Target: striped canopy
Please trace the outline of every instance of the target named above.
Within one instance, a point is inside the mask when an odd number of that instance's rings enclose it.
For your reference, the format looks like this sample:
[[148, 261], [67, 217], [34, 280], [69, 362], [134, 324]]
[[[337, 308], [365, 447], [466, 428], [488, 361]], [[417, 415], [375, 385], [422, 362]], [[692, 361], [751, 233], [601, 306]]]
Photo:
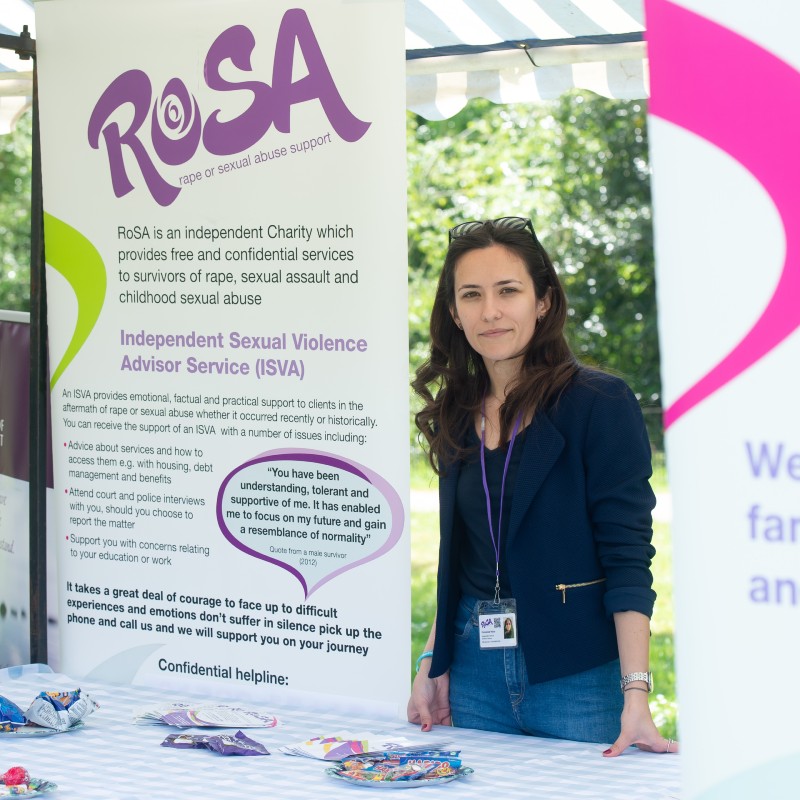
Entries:
[[[470, 98], [483, 97], [499, 103], [526, 102], [554, 98], [570, 88], [584, 88], [605, 96], [625, 99], [646, 98], [648, 91], [642, 0], [406, 0], [407, 108], [429, 119], [444, 119], [458, 112]], [[32, 82], [32, 63], [18, 59], [12, 50], [0, 49], [0, 131], [7, 131], [30, 101]], [[34, 0], [2, 0], [0, 7], [0, 34], [19, 35], [26, 24], [35, 39]]]
[[584, 88], [608, 97], [623, 99], [645, 98], [648, 92], [642, 0], [406, 0], [407, 108], [429, 119], [444, 119], [458, 112], [470, 98], [483, 97], [499, 103], [528, 102], [554, 98], [571, 88]]

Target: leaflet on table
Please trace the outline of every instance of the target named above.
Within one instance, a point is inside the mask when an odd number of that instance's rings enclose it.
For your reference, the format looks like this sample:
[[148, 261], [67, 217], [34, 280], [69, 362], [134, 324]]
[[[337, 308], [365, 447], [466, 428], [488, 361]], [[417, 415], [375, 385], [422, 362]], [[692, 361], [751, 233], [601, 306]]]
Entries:
[[161, 724], [184, 728], [195, 727], [231, 727], [269, 728], [279, 726], [278, 718], [266, 712], [225, 705], [192, 705], [180, 703], [172, 703], [140, 710], [136, 714], [133, 721], [137, 724]]
[[401, 736], [367, 732], [356, 732], [340, 731], [335, 733], [313, 737], [297, 744], [280, 747], [279, 751], [287, 755], [306, 757], [330, 761], [338, 761], [353, 755], [364, 755], [389, 751], [443, 749], [447, 747], [448, 743], [429, 741], [413, 741]]

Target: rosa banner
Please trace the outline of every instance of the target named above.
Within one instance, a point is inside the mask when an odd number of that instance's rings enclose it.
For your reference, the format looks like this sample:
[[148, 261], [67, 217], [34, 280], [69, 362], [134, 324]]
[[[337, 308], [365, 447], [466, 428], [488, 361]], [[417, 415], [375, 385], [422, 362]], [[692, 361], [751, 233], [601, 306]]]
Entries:
[[[62, 669], [74, 676], [161, 686], [213, 680], [217, 692], [314, 704], [363, 703], [397, 715], [407, 699], [410, 638], [407, 294], [403, 2], [322, 0], [297, 3], [244, 0], [205, 4], [201, 15], [194, 0], [48, 0], [36, 4], [46, 250]], [[72, 75], [82, 74], [81, 93], [75, 93]]]

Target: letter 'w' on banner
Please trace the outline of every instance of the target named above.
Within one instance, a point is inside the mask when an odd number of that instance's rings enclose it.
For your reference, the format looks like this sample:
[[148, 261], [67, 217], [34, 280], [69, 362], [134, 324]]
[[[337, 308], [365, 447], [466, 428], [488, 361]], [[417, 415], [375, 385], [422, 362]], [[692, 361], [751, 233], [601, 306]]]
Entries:
[[398, 714], [408, 690], [409, 596], [404, 4], [322, 0], [294, 3], [227, 0], [198, 11], [193, 0], [50, 0], [36, 3], [43, 161], [62, 668], [72, 675], [165, 686], [213, 680], [239, 695], [293, 702], [363, 703], [374, 713]]
[[800, 247], [800, 165], [796, 153], [800, 122], [795, 99], [800, 88], [800, 54], [795, 43], [800, 11], [795, 4], [710, 3], [646, 0], [646, 16], [652, 84], [650, 140], [652, 150], [656, 252], [667, 452], [672, 493], [680, 737], [687, 800], [737, 800], [759, 796], [780, 800], [796, 797], [800, 750], [796, 721], [800, 711], [800, 698], [771, 676], [792, 669], [800, 659], [800, 637], [793, 634], [800, 620], [800, 428], [797, 423], [796, 376], [800, 355]]

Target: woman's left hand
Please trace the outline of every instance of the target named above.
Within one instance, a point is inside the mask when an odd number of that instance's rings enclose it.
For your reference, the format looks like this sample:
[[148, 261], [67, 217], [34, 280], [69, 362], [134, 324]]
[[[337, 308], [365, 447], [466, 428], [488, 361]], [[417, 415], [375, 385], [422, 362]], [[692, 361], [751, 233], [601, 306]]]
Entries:
[[626, 698], [621, 720], [621, 731], [619, 736], [612, 746], [603, 752], [603, 757], [616, 757], [623, 754], [628, 747], [635, 745], [639, 749], [656, 753], [679, 753], [679, 744], [675, 741], [662, 736], [653, 722], [647, 701], [647, 695], [643, 694], [641, 699]]
[[[677, 753], [679, 748], [677, 742], [664, 738], [659, 732], [652, 719], [649, 704], [649, 691], [642, 684], [650, 682], [637, 680], [635, 686], [626, 686], [623, 696], [624, 704], [621, 719], [621, 732], [612, 746], [603, 752], [604, 757], [615, 757], [621, 755], [629, 747], [634, 745], [643, 750], [656, 753]], [[614, 612], [614, 617], [620, 654], [620, 660], [623, 675], [634, 673], [643, 673], [648, 671], [648, 654], [650, 634], [650, 619], [643, 614], [635, 611]]]

